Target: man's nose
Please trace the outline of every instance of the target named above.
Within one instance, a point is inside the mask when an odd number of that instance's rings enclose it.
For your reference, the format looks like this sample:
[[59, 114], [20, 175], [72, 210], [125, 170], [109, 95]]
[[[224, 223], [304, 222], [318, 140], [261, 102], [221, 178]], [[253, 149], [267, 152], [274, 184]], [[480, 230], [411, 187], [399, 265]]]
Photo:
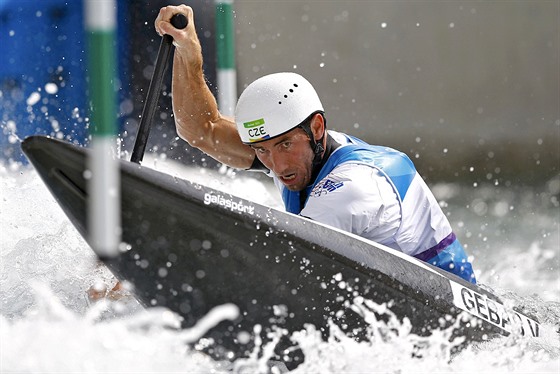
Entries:
[[280, 152], [271, 151], [270, 156], [270, 160], [273, 172], [278, 175], [281, 175], [286, 168], [286, 162], [285, 157], [282, 157], [284, 156], [278, 153]]

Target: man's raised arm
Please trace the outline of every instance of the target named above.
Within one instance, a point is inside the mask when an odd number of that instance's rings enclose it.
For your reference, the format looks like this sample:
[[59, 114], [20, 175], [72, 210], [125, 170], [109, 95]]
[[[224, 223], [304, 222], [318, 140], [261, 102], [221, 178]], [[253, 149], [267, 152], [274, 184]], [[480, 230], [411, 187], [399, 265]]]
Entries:
[[[254, 161], [255, 153], [250, 147], [242, 143], [239, 136], [233, 119], [223, 116], [218, 110], [217, 103], [204, 78], [203, 68], [202, 47], [197, 36], [192, 9], [186, 5], [162, 7], [155, 21], [156, 32], [161, 35], [167, 34], [173, 37], [175, 48], [173, 67], [172, 92], [173, 111], [178, 135], [192, 146], [199, 149], [215, 159], [229, 166], [241, 169], [248, 169]], [[178, 13], [182, 13], [187, 17], [188, 23], [186, 29], [175, 29], [170, 22], [171, 17]]]

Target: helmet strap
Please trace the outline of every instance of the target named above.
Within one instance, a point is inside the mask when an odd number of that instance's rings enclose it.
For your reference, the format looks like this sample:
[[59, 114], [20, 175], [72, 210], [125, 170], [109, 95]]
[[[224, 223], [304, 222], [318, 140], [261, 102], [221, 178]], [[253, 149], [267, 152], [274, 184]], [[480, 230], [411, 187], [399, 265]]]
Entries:
[[[340, 146], [332, 137], [325, 132], [326, 140], [326, 147], [323, 147], [323, 137], [317, 142], [311, 140], [311, 146], [314, 152], [315, 156], [313, 161], [312, 170], [311, 185], [314, 184], [322, 168], [334, 150]], [[303, 209], [306, 203], [309, 194], [311, 189], [309, 187], [304, 189], [300, 193], [300, 209]], [[310, 139], [314, 139], [311, 137], [310, 135]]]
[[311, 122], [313, 117], [318, 113], [316, 111], [303, 123], [298, 126], [305, 131], [309, 138], [310, 145], [312, 150], [314, 154], [313, 165], [313, 170], [315, 170], [316, 166], [320, 165], [322, 160], [325, 149], [323, 145], [324, 134], [326, 133], [326, 120], [323, 115], [325, 131], [322, 137], [317, 141], [315, 140], [314, 135], [311, 129]]
[[[334, 149], [335, 149], [340, 145], [327, 135], [326, 126], [326, 119], [322, 112], [314, 112], [305, 122], [298, 126], [303, 129], [306, 133], [308, 135], [311, 148], [314, 154], [314, 158], [312, 164], [312, 182], [316, 179], [324, 163], [328, 158]], [[313, 117], [316, 113], [320, 113], [323, 117], [324, 125], [324, 132], [322, 137], [317, 141], [315, 139], [313, 133], [311, 129], [311, 121]], [[326, 150], [323, 144], [326, 135], [327, 139], [327, 148]]]

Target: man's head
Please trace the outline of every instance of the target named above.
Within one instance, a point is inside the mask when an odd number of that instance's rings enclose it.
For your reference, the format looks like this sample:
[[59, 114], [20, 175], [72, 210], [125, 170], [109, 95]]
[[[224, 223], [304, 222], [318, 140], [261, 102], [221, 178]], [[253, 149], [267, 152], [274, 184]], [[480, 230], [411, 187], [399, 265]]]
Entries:
[[304, 189], [311, 181], [313, 169], [321, 160], [324, 148], [325, 121], [323, 115], [324, 109], [316, 92], [310, 83], [300, 75], [293, 73], [276, 73], [260, 78], [248, 86], [241, 95], [238, 102], [235, 115], [237, 128], [242, 141], [254, 148], [257, 156], [263, 164], [275, 173], [288, 189], [298, 191]]
[[304, 123], [312, 113], [325, 111], [313, 86], [303, 77], [295, 73], [275, 73], [259, 78], [248, 86], [241, 95], [238, 101], [235, 113], [236, 123], [242, 142], [246, 144], [252, 144], [279, 136]]

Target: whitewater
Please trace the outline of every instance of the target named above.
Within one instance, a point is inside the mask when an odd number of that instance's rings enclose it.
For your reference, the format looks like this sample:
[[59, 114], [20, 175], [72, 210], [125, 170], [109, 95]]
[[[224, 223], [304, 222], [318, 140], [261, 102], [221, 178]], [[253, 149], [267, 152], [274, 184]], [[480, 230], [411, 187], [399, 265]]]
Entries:
[[[91, 250], [66, 217], [32, 167], [18, 163], [5, 163], [0, 166], [1, 185], [0, 214], [1, 251], [0, 256], [0, 371], [4, 373], [263, 373], [269, 371], [266, 362], [273, 347], [258, 340], [259, 326], [255, 326], [256, 348], [249, 357], [231, 363], [213, 361], [198, 349], [206, 343], [201, 336], [207, 328], [236, 313], [232, 305], [225, 305], [212, 312], [202, 323], [189, 330], [180, 330], [178, 317], [164, 308], [142, 308], [125, 289], [116, 297], [93, 301], [88, 296], [88, 290], [111, 288], [117, 281], [106, 268], [98, 262]], [[371, 335], [369, 341], [356, 342], [344, 336], [333, 325], [329, 341], [321, 341], [320, 334], [311, 326], [292, 335], [307, 358], [293, 373], [410, 373], [429, 372], [556, 373], [560, 371], [560, 337], [559, 230], [558, 197], [560, 193], [560, 178], [553, 178], [543, 186], [519, 187], [484, 184], [471, 185], [440, 183], [431, 186], [470, 255], [480, 284], [498, 294], [508, 303], [520, 305], [539, 319], [547, 334], [540, 340], [516, 336], [502, 337], [473, 345], [455, 355], [449, 353], [452, 346], [445, 338], [447, 331], [437, 332], [425, 340], [426, 348], [422, 357], [413, 357], [414, 343], [420, 339], [409, 333], [408, 326], [391, 319], [390, 326], [364, 316], [374, 331], [386, 332]], [[197, 168], [185, 168], [166, 159], [164, 155], [147, 157], [144, 165], [238, 196], [274, 207], [280, 207], [279, 199], [270, 183], [224, 167], [215, 172]], [[390, 310], [371, 304], [390, 316]]]

